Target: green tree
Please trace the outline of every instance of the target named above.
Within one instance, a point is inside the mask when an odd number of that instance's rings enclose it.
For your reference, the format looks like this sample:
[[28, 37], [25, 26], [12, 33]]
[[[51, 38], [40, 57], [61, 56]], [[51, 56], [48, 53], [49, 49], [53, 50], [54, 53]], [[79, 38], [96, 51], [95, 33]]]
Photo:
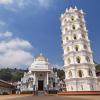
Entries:
[[0, 72], [0, 79], [7, 81], [11, 81], [12, 75], [10, 69], [6, 68], [8, 69], [1, 69]]
[[23, 72], [21, 72], [17, 71], [19, 72], [14, 73], [12, 77], [12, 82], [16, 82], [21, 80], [21, 77], [23, 77]]
[[58, 77], [62, 80], [63, 79], [65, 78], [65, 72], [63, 70], [55, 68], [53, 68], [53, 72], [57, 72]]
[[97, 64], [96, 67], [96, 72], [100, 72], [100, 64]]
[[63, 70], [59, 69], [58, 68], [57, 73], [58, 76], [61, 80], [65, 78], [65, 72]]

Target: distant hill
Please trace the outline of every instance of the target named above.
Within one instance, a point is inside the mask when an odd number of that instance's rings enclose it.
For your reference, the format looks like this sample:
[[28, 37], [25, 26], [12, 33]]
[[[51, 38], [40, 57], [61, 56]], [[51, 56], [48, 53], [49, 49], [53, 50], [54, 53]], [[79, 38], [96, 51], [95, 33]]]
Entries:
[[23, 77], [25, 71], [26, 73], [27, 71], [28, 70], [18, 69], [14, 68], [16, 69], [5, 68], [7, 69], [0, 69], [0, 79], [1, 79], [5, 81], [14, 82], [20, 81], [21, 77]]

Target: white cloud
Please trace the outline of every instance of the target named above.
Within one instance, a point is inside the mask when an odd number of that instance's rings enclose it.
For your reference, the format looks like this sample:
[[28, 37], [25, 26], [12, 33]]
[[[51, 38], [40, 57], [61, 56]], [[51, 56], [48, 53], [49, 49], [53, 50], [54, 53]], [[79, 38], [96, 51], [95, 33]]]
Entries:
[[7, 31], [3, 33], [1, 31], [0, 36], [0, 38], [8, 37], [12, 37], [13, 34], [10, 32]]
[[[23, 50], [9, 50], [5, 52], [5, 53], [0, 55], [0, 65], [4, 67], [14, 67], [19, 66], [20, 68], [24, 66], [27, 66], [31, 64], [33, 57], [30, 53]], [[21, 65], [22, 65], [23, 66], [21, 66]]]
[[5, 52], [9, 50], [18, 50], [22, 49], [23, 51], [23, 49], [28, 50], [31, 48], [32, 48], [32, 46], [28, 41], [17, 38], [9, 40], [6, 41], [6, 40], [0, 42], [0, 49], [1, 47], [0, 51], [1, 53]]
[[34, 6], [38, 8], [42, 8], [40, 7], [45, 8], [49, 8], [51, 5], [53, 1], [54, 0], [0, 0], [0, 4], [5, 6], [5, 7], [10, 9], [14, 11], [18, 8], [24, 8], [28, 6]]
[[14, 0], [0, 0], [0, 4], [7, 5], [13, 3]]
[[5, 26], [6, 24], [4, 21], [0, 20], [0, 26]]
[[[18, 38], [13, 38], [15, 39], [9, 38], [11, 39], [7, 40], [8, 36], [5, 40], [0, 41], [0, 65], [4, 67], [8, 67], [21, 66], [22, 65], [23, 66], [30, 65], [33, 59], [33, 57], [31, 53], [29, 52], [32, 48], [32, 46], [28, 41]], [[6, 33], [10, 33], [12, 32], [8, 32]]]
[[52, 0], [38, 0], [39, 5], [43, 7], [48, 8], [50, 5]]

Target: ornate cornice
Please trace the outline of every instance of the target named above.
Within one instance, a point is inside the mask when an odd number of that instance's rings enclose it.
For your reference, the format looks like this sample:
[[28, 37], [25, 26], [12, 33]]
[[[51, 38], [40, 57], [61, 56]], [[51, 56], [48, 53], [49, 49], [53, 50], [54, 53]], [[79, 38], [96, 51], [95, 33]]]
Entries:
[[[82, 63], [78, 64], [74, 63], [76, 64], [70, 64], [66, 66], [67, 65], [64, 65], [64, 69], [67, 69], [72, 67], [76, 68], [75, 67], [79, 68], [78, 67], [80, 68], [81, 65], [81, 68], [86, 68], [89, 67], [87, 68], [91, 67], [90, 68], [95, 66], [94, 62], [93, 64], [91, 63]], [[84, 67], [84, 66], [85, 66], [86, 67]]]
[[75, 57], [77, 54], [88, 55], [90, 56], [92, 53], [92, 51], [85, 50], [82, 50], [78, 51], [71, 51], [66, 54], [63, 55], [64, 59], [66, 56], [74, 55]]

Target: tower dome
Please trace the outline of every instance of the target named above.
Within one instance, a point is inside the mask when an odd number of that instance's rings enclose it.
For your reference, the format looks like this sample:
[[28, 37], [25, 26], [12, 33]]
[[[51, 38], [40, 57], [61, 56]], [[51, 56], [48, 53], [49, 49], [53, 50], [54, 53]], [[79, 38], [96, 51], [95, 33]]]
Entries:
[[41, 52], [35, 59], [35, 61], [43, 61], [47, 62], [47, 60], [42, 54]]
[[39, 54], [39, 55], [35, 57], [33, 62], [29, 68], [30, 71], [37, 70], [45, 70], [43, 69], [49, 70], [50, 69], [49, 66], [50, 66], [47, 58], [42, 55], [42, 53]]

